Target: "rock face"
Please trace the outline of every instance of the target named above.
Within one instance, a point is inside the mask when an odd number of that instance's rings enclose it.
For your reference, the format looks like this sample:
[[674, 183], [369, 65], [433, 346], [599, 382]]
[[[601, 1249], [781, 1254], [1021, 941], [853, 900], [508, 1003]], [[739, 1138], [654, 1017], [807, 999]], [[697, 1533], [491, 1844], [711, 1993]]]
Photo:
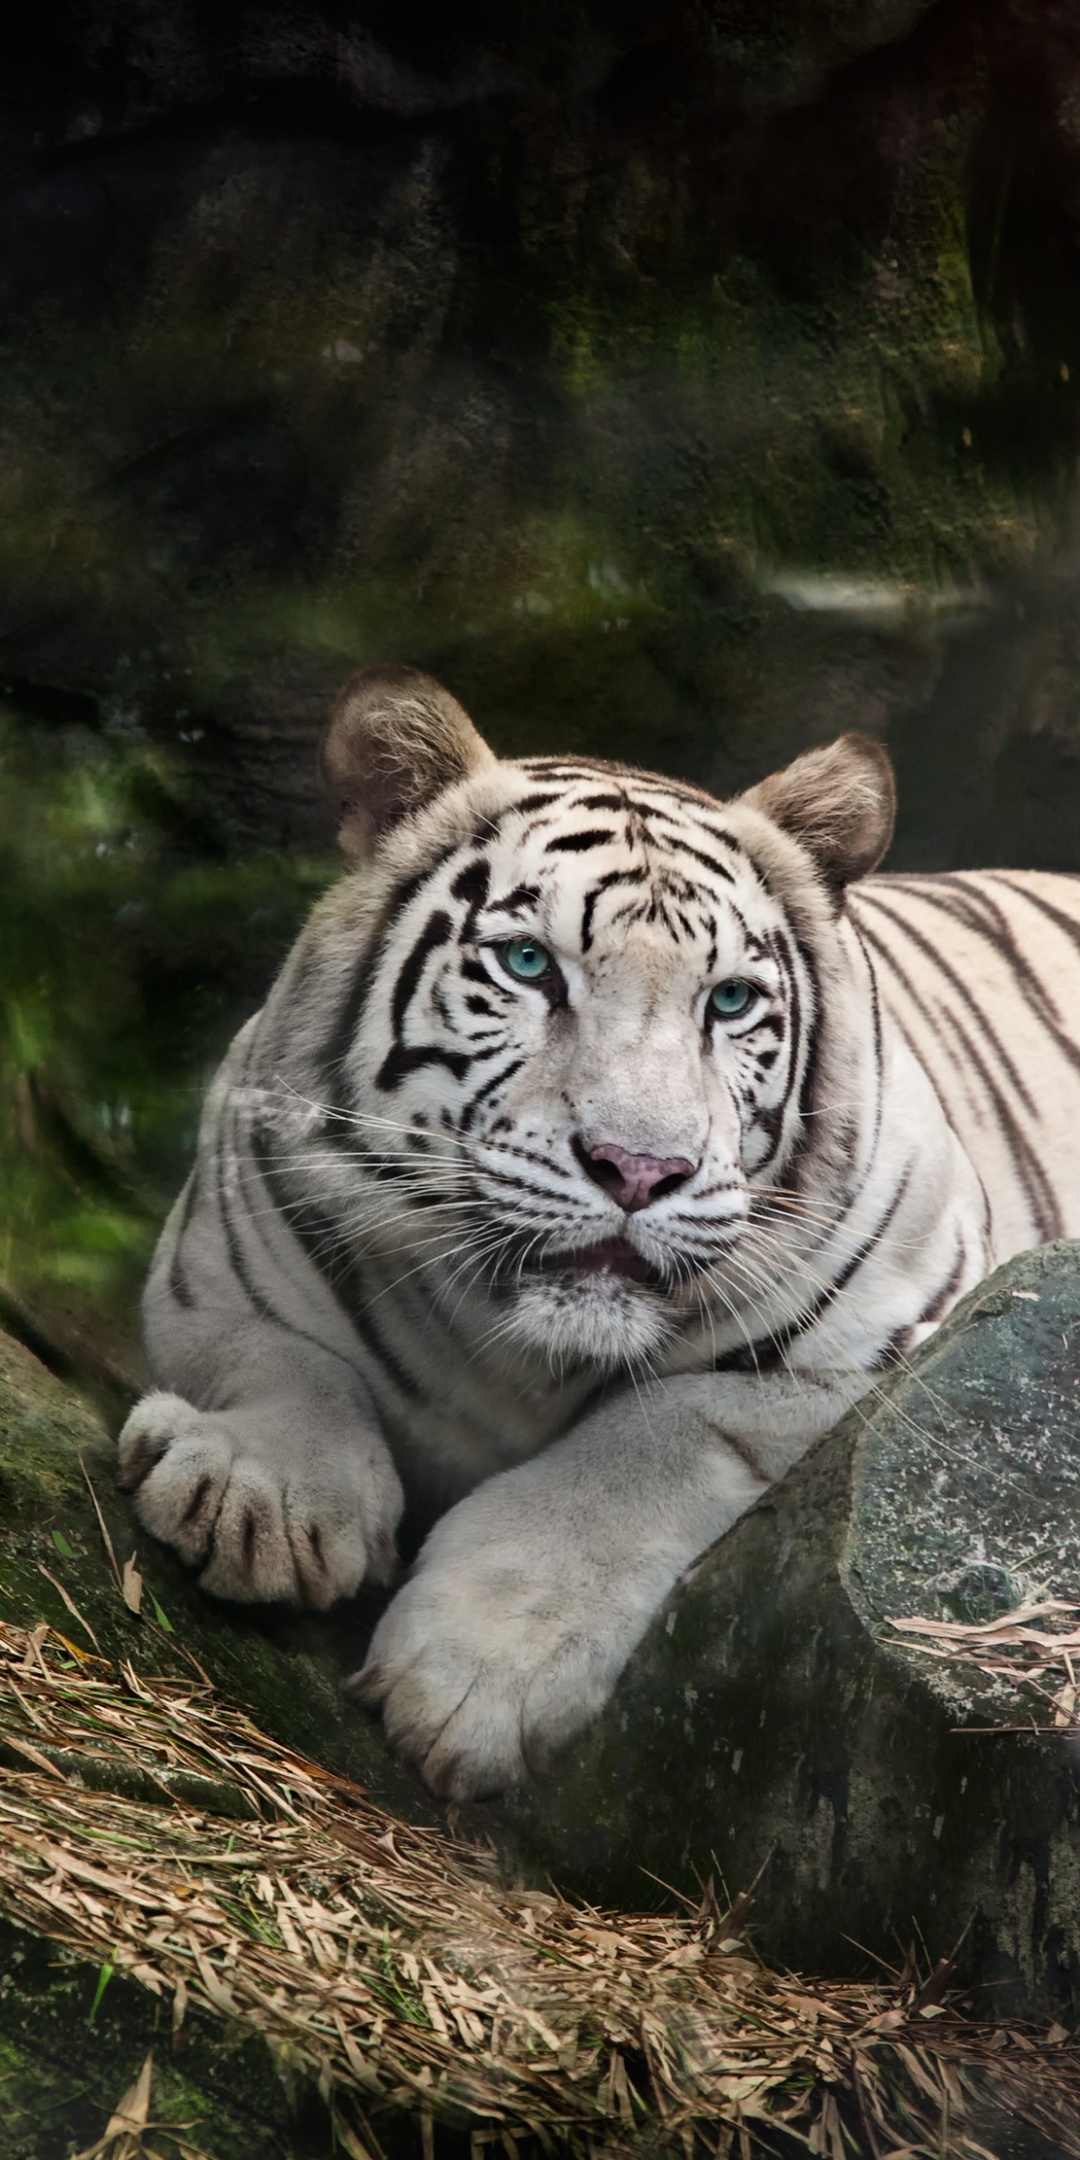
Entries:
[[911, 1616], [984, 1624], [1033, 1599], [1080, 1601], [1080, 1248], [1060, 1244], [1019, 1258], [967, 1300], [911, 1368], [853, 1414], [693, 1570], [639, 1649], [608, 1711], [548, 1781], [498, 1817], [498, 1832], [535, 1868], [597, 1899], [636, 1901], [656, 1893], [655, 1878], [692, 1897], [717, 1872], [734, 1893], [760, 1874], [755, 1916], [766, 1955], [811, 1969], [851, 1970], [857, 1943], [892, 1962], [913, 1938], [945, 1957], [966, 1929], [959, 1970], [1002, 2006], [1080, 2008], [1080, 1754], [1075, 1734], [1031, 1731], [1052, 1724], [1051, 1694], [1068, 1683], [1066, 1662], [1037, 1689], [930, 1656], [890, 1623]]
[[[754, 1919], [767, 1956], [813, 1970], [858, 1971], [867, 1951], [893, 1961], [911, 1939], [945, 1957], [966, 1929], [958, 1971], [1002, 2010], [1080, 2009], [1080, 1792], [1076, 1736], [1045, 1728], [1069, 1671], [1052, 1657], [1039, 1686], [933, 1657], [893, 1623], [912, 1617], [974, 1625], [1051, 1598], [1080, 1604], [1080, 1246], [1058, 1245], [1021, 1257], [971, 1297], [904, 1375], [882, 1387], [696, 1566], [659, 1616], [605, 1712], [548, 1777], [512, 1803], [468, 1810], [464, 1826], [493, 1837], [508, 1866], [594, 1900], [637, 1907], [680, 1894], [696, 1898], [710, 1874], [737, 1893], [759, 1876]], [[373, 1728], [340, 1702], [338, 1678], [360, 1660], [371, 1615], [359, 1606], [333, 1623], [232, 1613], [203, 1599], [168, 1556], [147, 1546], [112, 1487], [111, 1446], [98, 1420], [16, 1345], [0, 1354], [0, 1612], [80, 1636], [61, 1584], [112, 1657], [138, 1649], [146, 1669], [189, 1670], [188, 1654], [275, 1734], [367, 1785], [394, 1811], [432, 1821], [435, 1805], [387, 1757]], [[173, 1632], [126, 1611], [108, 1566], [78, 1455], [82, 1452], [122, 1565], [132, 1547]], [[229, 1809], [227, 1789], [200, 1802]]]

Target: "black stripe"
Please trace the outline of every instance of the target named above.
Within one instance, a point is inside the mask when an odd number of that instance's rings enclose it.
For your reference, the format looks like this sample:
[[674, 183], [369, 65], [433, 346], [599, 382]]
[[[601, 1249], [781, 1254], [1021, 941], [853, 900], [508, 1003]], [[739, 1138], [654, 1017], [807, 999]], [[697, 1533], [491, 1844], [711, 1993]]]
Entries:
[[[1013, 1159], [1013, 1166], [1042, 1243], [1062, 1235], [1062, 1225], [1056, 1201], [1042, 1166], [1023, 1133], [978, 1048], [956, 1016], [939, 998], [937, 1002], [941, 1019], [959, 1039], [968, 1064], [978, 1073], [991, 1104], [1000, 1133]], [[907, 991], [917, 1011], [921, 1009], [931, 1030], [934, 1024], [926, 1010], [925, 999], [919, 996], [887, 944], [864, 923], [863, 932]], [[926, 1073], [925, 1058], [906, 1036], [919, 1067]], [[955, 1130], [935, 1085], [935, 1091], [951, 1130]], [[955, 1069], [955, 1061], [942, 1044], [942, 1055]], [[958, 1142], [970, 1161], [969, 1152], [958, 1138]], [[959, 1069], [962, 1081], [965, 1073], [962, 1062]]]
[[776, 1369], [793, 1343], [803, 1337], [813, 1329], [880, 1244], [896, 1216], [910, 1184], [911, 1168], [909, 1164], [882, 1216], [830, 1285], [819, 1291], [812, 1304], [781, 1329], [717, 1360], [712, 1369], [716, 1371], [739, 1371], [768, 1372]]
[[939, 1010], [944, 1023], [959, 1037], [966, 1056], [976, 1069], [991, 1100], [998, 1125], [1014, 1154], [1014, 1164], [1042, 1241], [1046, 1242], [1063, 1235], [1063, 1226], [1057, 1200], [1042, 1164], [1020, 1127], [1004, 1095], [998, 1086], [979, 1048], [957, 1016], [939, 1002]]
[[402, 965], [395, 983], [391, 1004], [391, 1022], [395, 1036], [399, 1040], [408, 1009], [419, 983], [423, 968], [430, 953], [449, 941], [453, 926], [451, 918], [445, 910], [438, 909], [429, 918]]
[[860, 949], [870, 984], [875, 1084], [875, 1111], [873, 1136], [869, 1150], [869, 1160], [873, 1162], [880, 1135], [884, 1103], [884, 1082], [882, 1016], [879, 987], [872, 957], [856, 923], [850, 917], [852, 930]]
[[[891, 1024], [897, 1031], [912, 1058], [931, 1086], [945, 1121], [962, 1152], [966, 1153], [949, 1109], [933, 1076], [927, 1066], [925, 1057], [910, 1028], [901, 1016], [896, 1004], [886, 999], [886, 1006]], [[919, 992], [890, 947], [864, 923], [859, 930], [860, 939], [873, 946], [905, 993], [912, 1010], [924, 1013], [928, 1026], [933, 1027]], [[978, 1116], [981, 1108], [967, 1072], [950, 1061], [953, 1076], [958, 1079], [967, 1105], [973, 1116]]]
[[396, 929], [400, 916], [424, 887], [458, 851], [460, 843], [456, 841], [446, 847], [423, 869], [397, 882], [390, 891], [369, 944], [359, 960], [319, 1058], [321, 1093], [331, 1108], [341, 1109], [347, 1106], [342, 1087], [344, 1061], [352, 1045], [385, 950], [388, 935]]
[[[665, 843], [699, 863], [711, 873], [730, 885], [736, 882], [734, 874], [727, 865], [696, 847], [682, 837], [675, 828], [675, 838]], [[732, 841], [733, 848], [742, 853], [736, 842]]]
[[248, 1042], [238, 1079], [227, 1089], [215, 1146], [215, 1193], [230, 1265], [243, 1293], [260, 1317], [289, 1333], [296, 1332], [256, 1287], [247, 1264], [229, 1205], [225, 1177], [225, 1157], [227, 1148], [231, 1150], [239, 1172], [239, 1155], [235, 1143], [237, 1116], [235, 1105], [235, 1087], [246, 1086], [251, 1068], [253, 1044]]
[[1018, 1097], [1031, 1116], [1037, 1118], [1037, 1107], [1026, 1085], [988, 1016], [972, 996], [959, 974], [934, 943], [921, 932], [902, 914], [897, 914], [877, 892], [862, 895], [863, 901], [873, 905], [928, 958], [953, 989], [993, 1048]]
[[[787, 1082], [781, 1108], [785, 1113], [800, 1069], [798, 1107], [800, 1126], [787, 1166], [793, 1186], [798, 1190], [806, 1159], [812, 1153], [817, 1137], [815, 1114], [820, 1062], [820, 1024], [821, 1002], [817, 971], [809, 951], [799, 939], [789, 937], [786, 927], [779, 927], [775, 935], [778, 962], [784, 969], [789, 986], [790, 1044]], [[808, 1018], [804, 1015], [801, 988], [795, 961], [796, 955], [806, 969], [814, 1008]]]
[[242, 1292], [260, 1319], [289, 1335], [315, 1343], [321, 1351], [325, 1345], [295, 1327], [275, 1306], [255, 1284], [246, 1260], [237, 1228], [230, 1210], [224, 1176], [224, 1147], [220, 1144], [217, 1153], [216, 1195], [230, 1266]]
[[948, 1275], [934, 1293], [916, 1321], [895, 1331], [886, 1344], [876, 1364], [876, 1370], [884, 1370], [902, 1363], [920, 1326], [938, 1324], [950, 1311], [958, 1296], [967, 1260], [966, 1248], [961, 1237], [957, 1245], [956, 1254]]
[[582, 780], [591, 770], [600, 773], [604, 768], [599, 764], [585, 759], [577, 760], [549, 758], [516, 761], [519, 769], [536, 781], [555, 779], [568, 782]]
[[[287, 1184], [266, 1149], [264, 1129], [252, 1129], [252, 1154], [265, 1190], [289, 1230], [343, 1310], [365, 1349], [404, 1396], [416, 1400], [421, 1392], [378, 1333], [365, 1307], [364, 1295], [356, 1296], [358, 1280], [353, 1261], [342, 1252], [340, 1231], [306, 1202], [298, 1205], [289, 1199]], [[349, 1361], [338, 1351], [300, 1330], [272, 1311], [267, 1316], [292, 1335], [308, 1341], [343, 1364], [359, 1378]], [[329, 1265], [326, 1258], [328, 1246], [331, 1254]]]
[[460, 1123], [462, 1131], [469, 1131], [477, 1110], [482, 1102], [499, 1087], [507, 1083], [519, 1071], [526, 1061], [523, 1056], [514, 1058], [503, 1070], [490, 1076], [468, 1101], [461, 1114]]
[[[1025, 888], [1014, 884], [1007, 874], [1002, 872], [985, 872], [985, 876], [995, 878], [1019, 898], [1025, 901], [1057, 926], [1079, 950], [1080, 948], [1080, 923], [1040, 895], [1036, 895]], [[1059, 873], [1063, 882], [1077, 883], [1077, 880]]]
[[580, 780], [594, 774], [597, 778], [614, 777], [654, 789], [663, 797], [679, 802], [689, 802], [719, 811], [722, 807], [718, 800], [705, 792], [661, 774], [616, 760], [568, 755], [557, 758], [536, 758], [518, 761], [522, 769], [539, 779], [549, 774]]
[[597, 881], [586, 896], [583, 910], [580, 940], [582, 951], [591, 950], [592, 938], [592, 921], [597, 903], [606, 891], [617, 885], [639, 885], [645, 882], [648, 874], [644, 867], [633, 870], [623, 871], [612, 871]]
[[438, 909], [432, 914], [402, 965], [395, 984], [391, 1004], [391, 1018], [394, 1040], [376, 1076], [375, 1085], [384, 1092], [395, 1089], [409, 1073], [426, 1065], [441, 1064], [460, 1080], [473, 1062], [471, 1055], [430, 1045], [413, 1048], [406, 1047], [400, 1040], [409, 1007], [416, 993], [428, 956], [449, 941], [454, 926], [446, 910]]
[[[782, 1136], [784, 1119], [791, 1097], [801, 1038], [801, 1001], [797, 979], [789, 957], [788, 968], [789, 993], [787, 1031], [788, 1066], [785, 1086], [779, 1102], [769, 1108], [760, 1108], [755, 1121], [765, 1133], [768, 1143], [768, 1151], [753, 1171], [756, 1178], [774, 1163]], [[776, 1024], [769, 1029], [783, 1042], [786, 1027], [778, 1016], [766, 1016]], [[792, 1160], [798, 1164], [798, 1142]]]
[[[774, 1161], [782, 1129], [783, 1115], [787, 1097], [778, 1103], [771, 1105], [754, 1104], [750, 1120], [750, 1130], [764, 1135], [767, 1142], [767, 1152], [755, 1167], [754, 1176], [768, 1168]], [[778, 1053], [774, 1050], [771, 1054], [774, 1061]]]
[[[1011, 925], [996, 901], [958, 876], [926, 879], [895, 877], [889, 881], [938, 909], [982, 939], [1006, 962], [1017, 978], [1017, 985], [1027, 1005], [1073, 1068], [1080, 1068], [1080, 1048], [1065, 1032], [1048, 988], [1018, 946]], [[1051, 907], [1036, 900], [1037, 904], [1080, 946], [1080, 927]], [[1022, 898], [1022, 889], [1010, 886]]]
[[[795, 949], [809, 977], [812, 992], [814, 1008], [806, 1034], [806, 1049], [803, 1063], [799, 1097], [799, 1115], [808, 1127], [816, 1109], [817, 1087], [820, 1063], [820, 1031], [819, 1026], [821, 1007], [820, 984], [816, 967], [808, 948], [799, 940], [794, 940]], [[789, 963], [789, 973], [798, 1010], [800, 1034], [802, 1029], [801, 994], [796, 969]]]
[[535, 886], [519, 885], [506, 895], [492, 898], [490, 904], [493, 911], [519, 911], [525, 907], [538, 904], [540, 899], [539, 888]]
[[545, 853], [562, 852], [566, 853], [585, 852], [597, 847], [613, 844], [619, 836], [609, 828], [595, 828], [587, 830], [558, 835], [546, 843]]
[[[925, 1010], [924, 1003], [910, 978], [885, 941], [865, 923], [860, 926], [857, 934], [864, 946], [873, 946], [881, 959], [885, 960], [905, 992], [913, 1011]], [[925, 1061], [912, 1034], [893, 1005], [886, 1001], [890, 1019], [900, 1034], [916, 1063], [925, 1071]]]
[[967, 1257], [963, 1239], [959, 1238], [955, 1259], [947, 1277], [930, 1299], [920, 1315], [916, 1325], [935, 1324], [944, 1318], [956, 1300], [963, 1277]]
[[383, 1092], [395, 1091], [411, 1073], [426, 1066], [443, 1066], [459, 1082], [474, 1063], [473, 1057], [465, 1053], [445, 1050], [432, 1045], [412, 1048], [395, 1044], [387, 1054], [377, 1075], [375, 1085]]
[[478, 858], [465, 865], [454, 878], [451, 888], [453, 896], [468, 902], [471, 918], [483, 906], [488, 894], [490, 879], [490, 865], [484, 858]]

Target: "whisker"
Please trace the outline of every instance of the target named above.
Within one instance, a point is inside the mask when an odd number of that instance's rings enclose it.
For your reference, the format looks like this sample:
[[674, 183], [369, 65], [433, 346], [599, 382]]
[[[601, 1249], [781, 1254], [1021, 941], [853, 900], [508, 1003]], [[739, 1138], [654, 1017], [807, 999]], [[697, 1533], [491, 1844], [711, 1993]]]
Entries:
[[[344, 1109], [335, 1105], [322, 1104], [305, 1096], [280, 1075], [275, 1075], [275, 1082], [316, 1114], [349, 1124], [372, 1125], [413, 1136], [428, 1137], [414, 1125], [375, 1114]], [[486, 1152], [509, 1156], [514, 1162], [531, 1161], [539, 1163], [547, 1170], [564, 1179], [572, 1179], [575, 1173], [545, 1157], [539, 1157], [519, 1147], [474, 1135], [460, 1135], [441, 1127], [436, 1137], [442, 1142], [453, 1144], [466, 1151], [479, 1148]]]

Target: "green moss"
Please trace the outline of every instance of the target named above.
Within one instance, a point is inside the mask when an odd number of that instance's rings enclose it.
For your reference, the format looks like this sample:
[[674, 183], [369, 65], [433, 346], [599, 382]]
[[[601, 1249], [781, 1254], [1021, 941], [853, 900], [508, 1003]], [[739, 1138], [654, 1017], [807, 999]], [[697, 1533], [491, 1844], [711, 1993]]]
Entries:
[[153, 2144], [164, 2160], [179, 2160], [184, 2147], [217, 2160], [329, 2160], [334, 2144], [327, 2115], [310, 2094], [300, 2117], [268, 2049], [259, 2039], [228, 2034], [216, 2021], [189, 2012], [180, 2052], [173, 2054], [169, 2002], [162, 2003], [130, 1981], [113, 1975], [101, 1989], [101, 1975], [85, 1962], [7, 1922], [0, 1922], [0, 2160], [63, 2160], [96, 2142], [115, 2108], [136, 2079], [149, 2051], [154, 2053], [152, 2097]]

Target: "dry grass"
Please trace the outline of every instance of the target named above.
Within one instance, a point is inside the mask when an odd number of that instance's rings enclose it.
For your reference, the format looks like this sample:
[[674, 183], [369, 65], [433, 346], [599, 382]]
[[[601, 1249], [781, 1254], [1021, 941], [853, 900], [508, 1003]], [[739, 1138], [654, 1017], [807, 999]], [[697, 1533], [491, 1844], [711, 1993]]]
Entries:
[[[550, 1895], [506, 1891], [475, 1851], [391, 1820], [361, 1792], [268, 1739], [202, 1682], [145, 1681], [128, 1662], [118, 1672], [44, 1627], [1, 1629], [0, 1903], [10, 1916], [101, 1966], [107, 1963], [170, 2004], [174, 2032], [195, 2005], [242, 2029], [257, 2029], [282, 2061], [320, 2084], [341, 2146], [356, 2160], [380, 2153], [380, 2126], [398, 2108], [419, 2117], [427, 2160], [444, 2122], [472, 2132], [473, 2150], [620, 2155], [660, 2149], [687, 2156], [809, 2151], [834, 2160], [952, 2154], [986, 2160], [992, 2105], [1041, 2129], [1066, 2160], [1080, 2160], [1080, 2051], [1058, 2026], [1043, 2036], [968, 2022], [946, 2001], [947, 1971], [920, 1982], [911, 1971], [876, 1983], [818, 1984], [765, 1970], [740, 1936], [747, 1900], [722, 1913], [710, 1891], [694, 1916], [600, 1914]], [[140, 2155], [150, 2093], [147, 2068], [94, 2153]]]
[[1009, 1692], [1020, 1704], [1029, 1703], [1035, 1729], [1064, 1730], [1078, 1723], [1078, 1690], [1077, 1667], [1080, 1663], [1080, 1607], [1054, 1598], [1028, 1602], [984, 1623], [952, 1622], [943, 1619], [897, 1618], [887, 1624], [906, 1636], [908, 1648], [1006, 1684]]

